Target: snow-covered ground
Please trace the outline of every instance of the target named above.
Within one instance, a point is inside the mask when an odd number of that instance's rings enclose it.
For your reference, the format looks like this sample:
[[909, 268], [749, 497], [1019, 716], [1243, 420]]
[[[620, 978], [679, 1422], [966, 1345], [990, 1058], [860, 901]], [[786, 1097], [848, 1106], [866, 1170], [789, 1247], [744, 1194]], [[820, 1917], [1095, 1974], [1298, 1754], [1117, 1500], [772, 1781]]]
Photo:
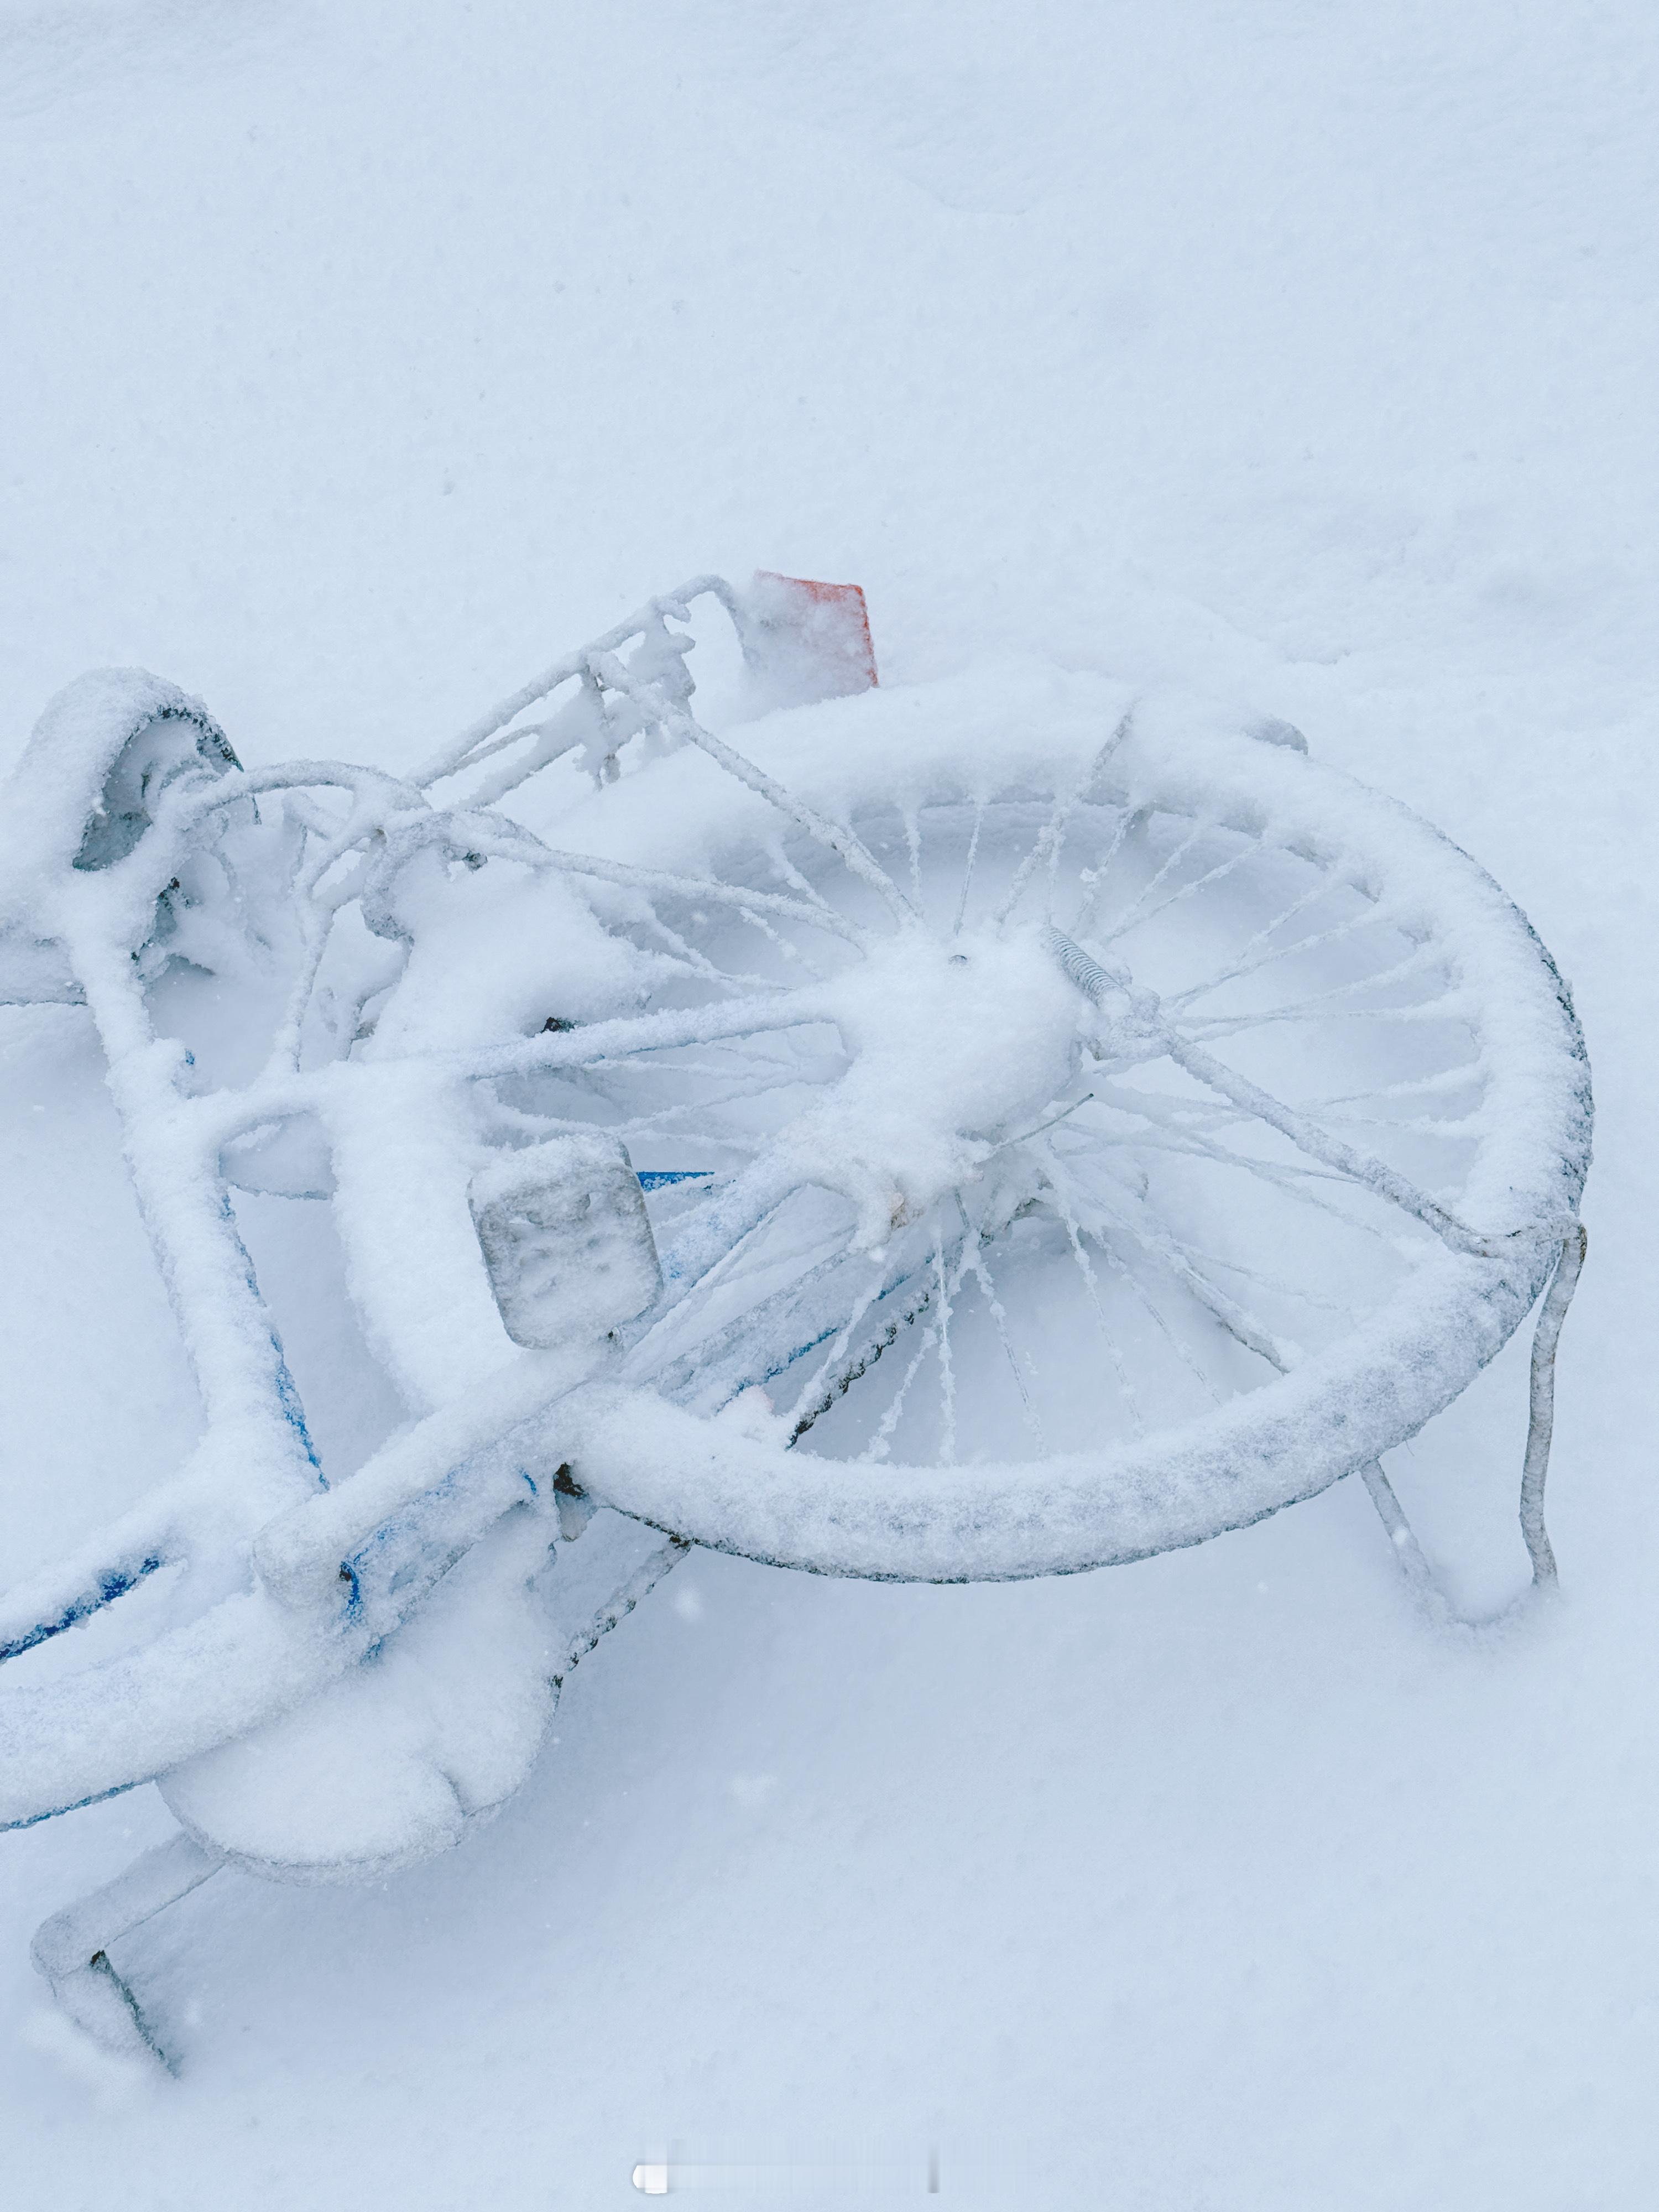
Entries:
[[[532, 669], [686, 573], [764, 567], [865, 584], [885, 682], [932, 676], [1013, 647], [1145, 684], [1183, 680], [1301, 726], [1319, 755], [1407, 799], [1481, 859], [1528, 910], [1573, 984], [1597, 1076], [1591, 1263], [1565, 1341], [1552, 1513], [1565, 1601], [1489, 1647], [1435, 1636], [1412, 1610], [1355, 1485], [1199, 1551], [1058, 1583], [923, 1589], [822, 1582], [700, 1554], [574, 1680], [538, 1775], [498, 1822], [461, 1850], [368, 1891], [282, 1889], [228, 1875], [129, 1943], [126, 1964], [189, 2055], [178, 2083], [139, 2087], [80, 2053], [26, 1962], [32, 1927], [173, 1825], [148, 1790], [3, 1839], [0, 2156], [7, 2203], [38, 2207], [623, 2207], [638, 2158], [811, 2158], [861, 2142], [941, 2174], [941, 2196], [1004, 2207], [1636, 2209], [1659, 2195], [1654, 1430], [1654, 767], [1659, 514], [1659, 27], [1638, 0], [1390, 0], [844, 2], [572, 6], [0, 0], [0, 753], [10, 759], [46, 696], [86, 665], [139, 661], [204, 695], [246, 761], [321, 751], [406, 764]], [[175, 1463], [198, 1417], [79, 1016], [0, 1022], [3, 1582], [46, 1558]], [[1513, 1512], [1525, 1369], [1516, 1346], [1391, 1471], [1462, 1602], [1492, 1606], [1523, 1579]]]

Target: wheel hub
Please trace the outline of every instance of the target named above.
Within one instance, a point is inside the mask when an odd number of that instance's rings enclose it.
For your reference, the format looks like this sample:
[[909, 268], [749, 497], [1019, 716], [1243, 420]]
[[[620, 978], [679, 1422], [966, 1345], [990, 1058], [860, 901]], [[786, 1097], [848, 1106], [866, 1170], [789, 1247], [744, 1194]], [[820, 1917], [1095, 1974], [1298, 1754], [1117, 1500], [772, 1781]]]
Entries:
[[852, 1063], [840, 1084], [792, 1128], [789, 1141], [811, 1156], [813, 1180], [842, 1191], [860, 1207], [860, 1243], [878, 1247], [891, 1230], [917, 1218], [949, 1190], [975, 1179], [992, 1150], [1031, 1120], [1069, 1083], [1078, 1060], [1080, 1006], [1077, 994], [1033, 928], [998, 935], [988, 930], [941, 941], [917, 927], [904, 932], [835, 984], [831, 1006]]

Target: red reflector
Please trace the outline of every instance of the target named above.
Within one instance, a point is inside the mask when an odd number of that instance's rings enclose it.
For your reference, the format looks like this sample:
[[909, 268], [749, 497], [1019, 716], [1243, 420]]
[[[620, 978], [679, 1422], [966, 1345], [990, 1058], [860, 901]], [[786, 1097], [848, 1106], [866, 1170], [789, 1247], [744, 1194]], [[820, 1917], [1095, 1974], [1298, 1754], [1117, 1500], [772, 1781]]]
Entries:
[[876, 687], [878, 680], [865, 596], [860, 586], [789, 577], [773, 572], [758, 572], [756, 578], [757, 595], [769, 627], [787, 627], [798, 633], [801, 642], [823, 665], [834, 695]]

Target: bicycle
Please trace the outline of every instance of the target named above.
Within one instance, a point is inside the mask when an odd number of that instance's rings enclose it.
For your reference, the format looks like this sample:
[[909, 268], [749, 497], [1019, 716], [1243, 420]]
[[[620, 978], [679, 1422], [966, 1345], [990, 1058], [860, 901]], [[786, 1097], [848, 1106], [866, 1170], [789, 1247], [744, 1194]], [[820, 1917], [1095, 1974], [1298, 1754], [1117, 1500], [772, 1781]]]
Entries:
[[[0, 925], [0, 999], [84, 1000], [104, 1045], [137, 1194], [200, 1383], [205, 1434], [180, 1474], [0, 1605], [0, 1656], [15, 1661], [144, 1589], [130, 1647], [77, 1672], [0, 1692], [0, 1820], [17, 1826], [155, 1779], [182, 1833], [40, 1932], [35, 1958], [70, 2014], [110, 2048], [164, 2056], [106, 1946], [228, 1863], [287, 1881], [362, 1879], [447, 1847], [499, 1808], [529, 1771], [564, 1677], [694, 1545], [816, 1572], [949, 1581], [1076, 1572], [1205, 1540], [1359, 1474], [1419, 1595], [1441, 1601], [1380, 1462], [1464, 1389], [1540, 1299], [1521, 1512], [1536, 1590], [1556, 1577], [1543, 1516], [1555, 1345], [1582, 1261], [1592, 1109], [1585, 1048], [1565, 984], [1524, 918], [1475, 863], [1405, 809], [1310, 760], [1300, 734], [1024, 661], [913, 689], [881, 687], [854, 587], [702, 577], [541, 673], [407, 779], [332, 760], [246, 769], [200, 702], [136, 671], [83, 678], [48, 708], [7, 790], [13, 875]], [[395, 1382], [406, 1419], [355, 1468], [323, 1464], [243, 1230], [262, 1201], [329, 1212], [367, 1361]], [[712, 599], [736, 629], [750, 696], [741, 751], [692, 713], [691, 609]]]

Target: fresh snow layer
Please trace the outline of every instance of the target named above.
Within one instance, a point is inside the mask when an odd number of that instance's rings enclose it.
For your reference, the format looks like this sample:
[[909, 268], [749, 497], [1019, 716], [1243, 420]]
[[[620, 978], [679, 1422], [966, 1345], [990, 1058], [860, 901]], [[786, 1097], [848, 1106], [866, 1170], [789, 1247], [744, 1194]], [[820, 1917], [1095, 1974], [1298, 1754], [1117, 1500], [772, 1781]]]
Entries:
[[[7, 213], [6, 747], [80, 671], [143, 664], [201, 696], [249, 763], [337, 752], [406, 770], [530, 670], [684, 574], [762, 567], [864, 583], [884, 683], [1030, 652], [1134, 691], [1181, 685], [1307, 732], [1316, 757], [1397, 794], [1474, 853], [1527, 911], [1572, 982], [1598, 1069], [1591, 1264], [1564, 1341], [1552, 1511], [1565, 1602], [1504, 1639], [1437, 1638], [1408, 1608], [1355, 1486], [1199, 1550], [1098, 1576], [969, 1591], [856, 1587], [696, 1553], [573, 1679], [530, 1784], [483, 1827], [545, 1711], [435, 1705], [398, 1741], [343, 1708], [325, 1722], [343, 1790], [371, 1740], [385, 1790], [356, 1796], [368, 1866], [377, 1807], [428, 1789], [430, 1820], [479, 1826], [460, 1850], [369, 1886], [297, 1891], [226, 1874], [118, 1948], [185, 2071], [154, 2092], [83, 2058], [27, 1966], [28, 1931], [175, 1827], [149, 1791], [4, 1839], [7, 2195], [23, 2206], [628, 2204], [640, 2158], [812, 2159], [878, 2141], [969, 2203], [1238, 2206], [1644, 2206], [1659, 2179], [1650, 2105], [1659, 1975], [1651, 1899], [1654, 1510], [1643, 1442], [1652, 1426], [1650, 718], [1655, 574], [1653, 21], [1643, 8], [1165, 9], [726, 5], [631, 11], [121, 5], [0, 9]], [[8, 1406], [3, 1582], [48, 1566], [187, 1459], [200, 1415], [135, 1210], [85, 1013], [63, 1005], [3, 1015]], [[1500, 1604], [1524, 1571], [1512, 1520], [1526, 1378], [1519, 1346], [1389, 1469], [1466, 1611]], [[319, 1341], [299, 1378], [316, 1415], [367, 1457], [403, 1409], [350, 1404]]]

